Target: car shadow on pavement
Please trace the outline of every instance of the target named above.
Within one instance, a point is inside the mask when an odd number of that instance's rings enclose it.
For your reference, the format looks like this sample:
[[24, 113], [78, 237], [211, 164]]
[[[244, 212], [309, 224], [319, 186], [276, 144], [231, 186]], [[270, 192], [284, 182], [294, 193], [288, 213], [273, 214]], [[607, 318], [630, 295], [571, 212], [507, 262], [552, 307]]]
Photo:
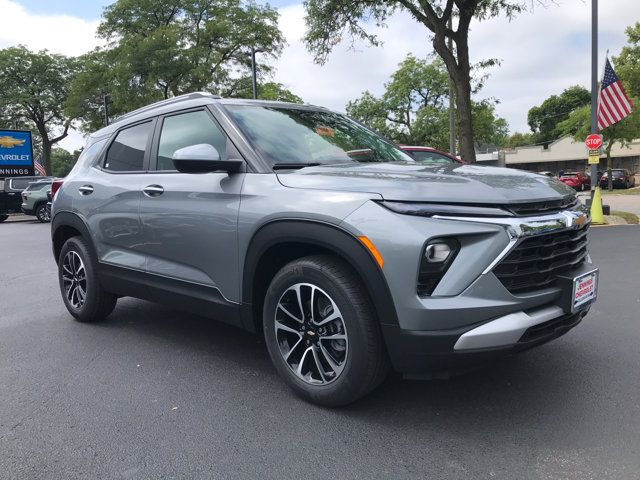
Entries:
[[116, 310], [108, 320], [95, 327], [120, 331], [133, 343], [143, 342], [167, 358], [186, 351], [197, 354], [198, 362], [192, 368], [209, 368], [222, 361], [226, 377], [241, 376], [248, 382], [259, 381], [265, 383], [260, 387], [271, 391], [273, 395], [321, 415], [349, 417], [352, 421], [377, 422], [391, 428], [423, 426], [430, 429], [472, 428], [476, 431], [499, 432], [508, 424], [517, 424], [523, 428], [535, 429], [541, 418], [552, 419], [557, 418], [559, 422], [582, 421], [573, 406], [584, 403], [589, 394], [584, 387], [594, 383], [588, 378], [589, 372], [581, 368], [581, 358], [590, 354], [577, 343], [561, 338], [547, 345], [504, 359], [475, 371], [445, 380], [412, 381], [392, 372], [378, 389], [356, 403], [340, 409], [328, 409], [307, 404], [297, 398], [278, 377], [272, 365], [261, 337], [216, 321], [135, 299], [121, 299]]

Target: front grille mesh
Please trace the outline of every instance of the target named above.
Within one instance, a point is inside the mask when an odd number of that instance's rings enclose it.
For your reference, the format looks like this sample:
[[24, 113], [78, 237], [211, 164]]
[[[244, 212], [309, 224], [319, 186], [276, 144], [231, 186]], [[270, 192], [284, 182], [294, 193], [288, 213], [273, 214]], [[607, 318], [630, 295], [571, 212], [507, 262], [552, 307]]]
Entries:
[[512, 293], [524, 293], [552, 286], [556, 280], [557, 275], [574, 269], [584, 262], [587, 256], [588, 232], [588, 225], [578, 230], [569, 230], [530, 237], [525, 239], [506, 257], [493, 269], [494, 273], [506, 288]]

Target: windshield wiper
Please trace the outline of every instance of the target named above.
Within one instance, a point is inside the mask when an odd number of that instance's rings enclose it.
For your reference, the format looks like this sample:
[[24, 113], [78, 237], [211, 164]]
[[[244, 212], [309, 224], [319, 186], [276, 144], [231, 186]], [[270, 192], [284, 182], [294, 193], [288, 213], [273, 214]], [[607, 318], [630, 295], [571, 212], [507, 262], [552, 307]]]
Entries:
[[322, 164], [318, 162], [311, 162], [305, 163], [294, 162], [290, 163], [276, 163], [272, 166], [273, 170], [288, 169], [299, 169], [307, 167], [319, 166]]

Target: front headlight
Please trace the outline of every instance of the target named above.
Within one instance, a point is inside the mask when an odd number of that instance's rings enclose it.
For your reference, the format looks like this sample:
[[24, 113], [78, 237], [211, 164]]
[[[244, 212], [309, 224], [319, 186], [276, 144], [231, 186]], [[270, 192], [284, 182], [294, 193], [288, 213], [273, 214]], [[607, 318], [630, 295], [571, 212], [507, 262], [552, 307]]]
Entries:
[[512, 212], [499, 208], [482, 206], [450, 204], [428, 203], [415, 203], [391, 201], [380, 201], [379, 204], [396, 213], [428, 217], [437, 216], [483, 217], [514, 217]]

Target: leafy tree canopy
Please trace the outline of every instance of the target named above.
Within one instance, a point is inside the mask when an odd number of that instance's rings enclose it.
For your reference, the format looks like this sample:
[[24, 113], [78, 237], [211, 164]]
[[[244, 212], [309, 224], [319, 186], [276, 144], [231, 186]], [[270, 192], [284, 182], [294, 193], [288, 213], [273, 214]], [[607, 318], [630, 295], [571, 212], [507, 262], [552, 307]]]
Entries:
[[[385, 92], [378, 98], [366, 90], [359, 99], [347, 103], [346, 110], [351, 117], [366, 124], [397, 143], [420, 145], [426, 145], [445, 150], [449, 149], [448, 96], [448, 75], [440, 58], [431, 62], [409, 55], [398, 67], [385, 87]], [[493, 102], [487, 100], [474, 102], [472, 106], [472, 116], [478, 142], [501, 145], [507, 135], [508, 127], [504, 119], [496, 118]]]
[[67, 99], [70, 83], [77, 70], [76, 60], [45, 51], [31, 52], [24, 45], [0, 50], [0, 103], [3, 107], [2, 118], [3, 124], [36, 131], [39, 137], [38, 142], [42, 149], [44, 165], [47, 171], [51, 173], [51, 150], [53, 145], [66, 137], [74, 117], [64, 113], [64, 106]]
[[298, 96], [279, 83], [273, 82], [267, 82], [258, 86], [258, 98], [264, 100], [280, 101], [300, 104], [304, 103], [301, 97]]
[[71, 170], [75, 164], [80, 153], [79, 151], [74, 152], [73, 154], [62, 148], [53, 148], [51, 156], [52, 172], [51, 172], [53, 176], [62, 178], [66, 176]]
[[589, 91], [583, 87], [576, 85], [566, 89], [559, 95], [553, 95], [546, 99], [541, 105], [532, 107], [528, 113], [528, 124], [534, 134], [535, 143], [541, 143], [550, 142], [558, 138], [562, 134], [557, 128], [558, 124], [562, 122], [568, 118], [572, 111], [580, 107], [590, 104], [591, 99], [591, 95]]
[[261, 78], [269, 73], [268, 59], [278, 57], [284, 45], [284, 38], [277, 24], [278, 12], [269, 6], [261, 6], [251, 1], [235, 0], [212, 1], [208, 0], [119, 0], [106, 8], [97, 34], [108, 42], [107, 48], [97, 50], [83, 57], [83, 72], [73, 84], [69, 112], [83, 115], [90, 129], [100, 126], [101, 113], [98, 108], [105, 93], [111, 94], [111, 114], [118, 115], [154, 101], [194, 91], [208, 91], [226, 96], [239, 96], [250, 92], [250, 48], [260, 50], [259, 74]]

